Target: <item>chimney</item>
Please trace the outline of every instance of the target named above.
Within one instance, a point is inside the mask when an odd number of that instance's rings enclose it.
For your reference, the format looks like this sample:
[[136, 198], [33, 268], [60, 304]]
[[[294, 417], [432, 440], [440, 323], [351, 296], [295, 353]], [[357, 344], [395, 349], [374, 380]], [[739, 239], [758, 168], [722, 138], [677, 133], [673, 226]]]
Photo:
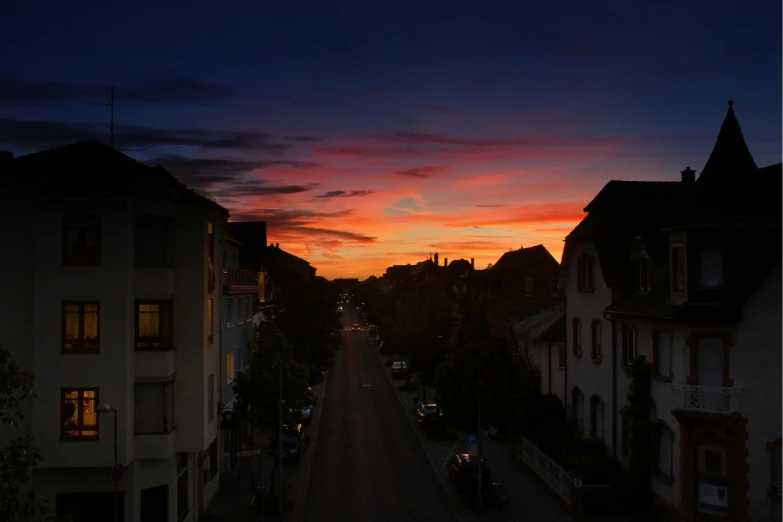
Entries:
[[434, 264], [437, 266], [439, 266], [439, 254], [436, 252], [434, 255]]
[[475, 259], [473, 258], [471, 258], [471, 267], [475, 269]]
[[275, 247], [279, 249], [279, 245], [281, 244], [277, 243], [276, 242]]
[[444, 267], [447, 266], [448, 266], [448, 259], [446, 258], [444, 258]]
[[681, 171], [681, 175], [682, 175], [681, 179], [682, 183], [690, 184], [695, 182], [695, 176], [696, 172], [689, 167], [688, 166], [685, 170]]

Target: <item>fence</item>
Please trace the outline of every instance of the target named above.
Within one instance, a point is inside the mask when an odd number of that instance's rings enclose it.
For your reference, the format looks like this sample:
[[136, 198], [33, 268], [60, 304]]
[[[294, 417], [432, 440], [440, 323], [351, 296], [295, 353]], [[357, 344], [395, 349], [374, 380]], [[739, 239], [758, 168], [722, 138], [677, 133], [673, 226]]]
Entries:
[[524, 462], [560, 496], [569, 506], [571, 502], [571, 488], [573, 484], [573, 479], [563, 468], [550, 458], [524, 437], [520, 435], [515, 451], [518, 457]]

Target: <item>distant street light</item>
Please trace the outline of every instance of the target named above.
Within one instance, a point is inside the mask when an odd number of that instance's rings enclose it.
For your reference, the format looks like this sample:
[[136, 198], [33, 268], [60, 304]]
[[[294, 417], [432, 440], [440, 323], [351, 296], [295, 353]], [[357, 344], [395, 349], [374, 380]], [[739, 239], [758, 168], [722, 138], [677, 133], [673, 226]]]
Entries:
[[[113, 408], [110, 404], [107, 403], [100, 406], [97, 413], [113, 413], [113, 417], [114, 431], [113, 435], [114, 449], [114, 465], [118, 464], [118, 441], [117, 418], [117, 409]], [[114, 480], [113, 499], [113, 518], [114, 522], [118, 522], [119, 520], [118, 485], [118, 480]]]

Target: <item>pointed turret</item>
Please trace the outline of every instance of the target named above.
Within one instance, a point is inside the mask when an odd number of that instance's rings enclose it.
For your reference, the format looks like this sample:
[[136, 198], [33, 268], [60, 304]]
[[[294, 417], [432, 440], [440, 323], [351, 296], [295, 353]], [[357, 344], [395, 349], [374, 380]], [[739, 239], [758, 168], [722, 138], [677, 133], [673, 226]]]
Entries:
[[739, 124], [733, 110], [733, 101], [730, 100], [727, 114], [721, 128], [712, 152], [698, 179], [699, 184], [711, 184], [734, 183], [755, 179], [758, 172], [758, 168], [747, 146]]

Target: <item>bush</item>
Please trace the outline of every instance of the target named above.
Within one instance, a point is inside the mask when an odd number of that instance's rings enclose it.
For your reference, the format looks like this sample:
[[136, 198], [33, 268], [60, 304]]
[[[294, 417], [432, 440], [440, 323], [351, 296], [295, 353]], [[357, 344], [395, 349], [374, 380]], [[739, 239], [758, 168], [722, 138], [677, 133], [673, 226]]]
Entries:
[[620, 474], [620, 466], [609, 453], [603, 441], [592, 439], [574, 439], [563, 448], [563, 466], [571, 472], [581, 474], [583, 483], [587, 485], [598, 485], [611, 484]]

